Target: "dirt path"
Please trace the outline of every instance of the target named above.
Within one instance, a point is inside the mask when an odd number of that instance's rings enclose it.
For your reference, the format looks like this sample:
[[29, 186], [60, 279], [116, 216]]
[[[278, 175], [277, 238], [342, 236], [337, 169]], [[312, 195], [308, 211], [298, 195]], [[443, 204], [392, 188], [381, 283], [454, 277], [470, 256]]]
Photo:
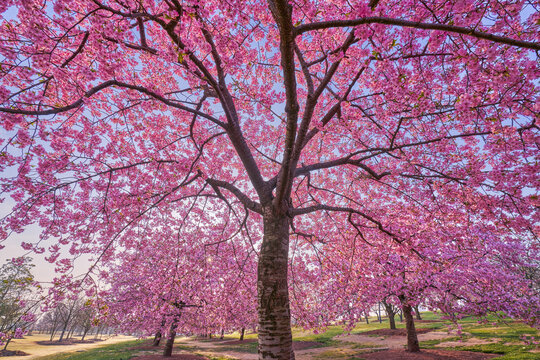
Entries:
[[[384, 350], [399, 351], [403, 350], [406, 343], [406, 337], [402, 336], [371, 336], [359, 334], [350, 334], [352, 335], [340, 336], [335, 339], [344, 342], [343, 346], [338, 346], [314, 348], [299, 350], [295, 350], [295, 356], [297, 360], [311, 360], [324, 353], [334, 351], [338, 354], [342, 352], [344, 354], [350, 352], [352, 354], [361, 351], [369, 352], [370, 345], [376, 351]], [[231, 350], [223, 350], [223, 346], [227, 346], [227, 342], [217, 341], [201, 341], [186, 337], [177, 339], [177, 343], [182, 345], [196, 347], [194, 351], [200, 354], [225, 356], [240, 360], [257, 360], [257, 354], [248, 353]], [[446, 332], [431, 332], [418, 335], [420, 341], [449, 338], [455, 336]], [[362, 344], [363, 348], [354, 349], [350, 343]]]
[[138, 339], [130, 336], [124, 336], [120, 335], [111, 337], [103, 341], [98, 341], [94, 343], [67, 345], [40, 345], [36, 343], [39, 341], [49, 341], [49, 335], [43, 334], [36, 334], [31, 336], [27, 336], [23, 339], [17, 339], [12, 341], [8, 346], [8, 350], [21, 350], [31, 355], [24, 356], [16, 356], [4, 357], [4, 359], [13, 360], [25, 360], [34, 359], [42, 356], [51, 355], [59, 353], [79, 351], [120, 342]]
[[186, 337], [183, 338], [177, 338], [176, 343], [188, 346], [192, 346], [197, 348], [201, 350], [196, 351], [197, 353], [211, 355], [219, 355], [241, 360], [257, 360], [259, 355], [255, 354], [230, 350], [223, 350], [224, 345], [222, 341], [200, 341]]

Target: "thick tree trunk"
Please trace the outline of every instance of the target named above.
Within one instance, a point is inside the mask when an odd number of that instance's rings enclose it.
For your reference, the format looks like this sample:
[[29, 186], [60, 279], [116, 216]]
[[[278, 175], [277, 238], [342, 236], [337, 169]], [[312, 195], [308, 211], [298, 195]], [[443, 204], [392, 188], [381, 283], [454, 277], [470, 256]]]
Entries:
[[385, 308], [385, 310], [389, 319], [390, 329], [396, 330], [395, 317], [395, 313], [393, 307], [392, 309], [392, 305], [385, 302], [383, 302], [383, 304]]
[[404, 304], [402, 308], [403, 314], [405, 318], [406, 322], [407, 338], [407, 352], [420, 352], [419, 344], [415, 327], [414, 320], [412, 313], [412, 308], [409, 304]]
[[152, 345], [153, 346], [159, 346], [160, 342], [162, 337], [161, 330], [160, 330], [156, 332]]
[[170, 329], [167, 340], [164, 350], [163, 355], [165, 357], [171, 357], [172, 355], [173, 347], [176, 334], [177, 324], [177, 319], [174, 319], [170, 327]]
[[422, 319], [419, 309], [419, 305], [416, 305], [414, 308], [415, 313], [416, 317], [416, 320], [422, 320]]
[[240, 341], [243, 341], [244, 340], [245, 328], [242, 328], [241, 330], [240, 337]]
[[290, 312], [287, 281], [289, 238], [289, 225], [287, 216], [274, 216], [271, 209], [266, 208], [264, 215], [264, 236], [258, 264], [258, 279], [257, 283], [258, 293], [258, 314], [259, 318], [258, 337], [259, 360], [277, 359], [282, 360], [294, 360], [294, 353], [292, 347], [292, 337], [290, 319]]

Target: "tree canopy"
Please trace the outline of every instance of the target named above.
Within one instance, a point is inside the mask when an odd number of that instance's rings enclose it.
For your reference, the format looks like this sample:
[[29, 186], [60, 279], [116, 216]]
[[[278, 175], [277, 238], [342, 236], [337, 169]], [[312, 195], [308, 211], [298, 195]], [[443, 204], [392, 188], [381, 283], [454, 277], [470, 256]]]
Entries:
[[[4, 239], [36, 222], [43, 229], [39, 242], [23, 242], [23, 248], [44, 254], [64, 272], [70, 270], [73, 256], [91, 252], [96, 263], [113, 261], [120, 250], [137, 249], [138, 237], [150, 246], [161, 240], [143, 236], [148, 227], [179, 230], [184, 224], [213, 230], [203, 248], [227, 242], [245, 245], [257, 262], [259, 358], [264, 359], [294, 359], [291, 339], [288, 276], [291, 261], [316, 264], [330, 262], [346, 272], [353, 266], [339, 249], [353, 249], [362, 256], [373, 246], [392, 253], [388, 271], [398, 273], [420, 262], [453, 266], [453, 260], [491, 266], [491, 260], [482, 261], [482, 248], [495, 257], [511, 249], [515, 263], [526, 269], [538, 259], [538, 88], [539, 12], [536, 4], [526, 1], [306, 1], [90, 0], [8, 0], [0, 4], [0, 120], [3, 130], [0, 159], [2, 193], [16, 201], [12, 211], [0, 221], [0, 236]], [[467, 282], [467, 276], [455, 276], [456, 283]], [[317, 265], [304, 266], [307, 275]]]

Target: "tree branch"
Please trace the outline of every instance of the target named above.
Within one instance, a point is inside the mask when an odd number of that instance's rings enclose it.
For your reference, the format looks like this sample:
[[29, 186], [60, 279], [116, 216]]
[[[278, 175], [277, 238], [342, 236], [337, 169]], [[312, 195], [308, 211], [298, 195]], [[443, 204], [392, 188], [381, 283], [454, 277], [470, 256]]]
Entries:
[[223, 196], [219, 188], [222, 188], [227, 190], [237, 197], [240, 202], [249, 209], [262, 215], [262, 206], [258, 203], [252, 200], [238, 188], [232, 184], [228, 182], [220, 180], [208, 178], [206, 181], [216, 192], [221, 198]]
[[172, 100], [166, 98], [142, 86], [134, 85], [114, 80], [109, 80], [90, 89], [78, 100], [70, 104], [63, 107], [56, 107], [46, 110], [30, 110], [7, 108], [0, 108], [0, 112], [15, 114], [30, 115], [51, 115], [66, 112], [78, 108], [84, 104], [85, 98], [89, 98], [100, 91], [112, 86], [117, 86], [123, 88], [134, 90], [149, 96], [169, 106], [194, 114], [198, 115], [209, 120], [223, 128], [226, 129], [226, 124], [215, 118], [207, 114], [180, 104]]
[[418, 22], [401, 19], [397, 19], [382, 17], [367, 17], [363, 18], [346, 20], [333, 20], [300, 25], [295, 28], [295, 35], [299, 35], [309, 31], [340, 27], [350, 27], [368, 24], [376, 24], [393, 25], [428, 30], [437, 30], [462, 34], [507, 45], [536, 50], [540, 50], [540, 43], [514, 39], [503, 36], [496, 35], [468, 28], [451, 25], [431, 23]]

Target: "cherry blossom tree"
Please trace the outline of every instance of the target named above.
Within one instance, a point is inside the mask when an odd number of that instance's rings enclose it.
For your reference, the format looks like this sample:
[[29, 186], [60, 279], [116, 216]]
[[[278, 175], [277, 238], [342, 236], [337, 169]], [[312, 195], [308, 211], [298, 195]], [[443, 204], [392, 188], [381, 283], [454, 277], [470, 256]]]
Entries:
[[164, 355], [171, 356], [175, 332], [199, 334], [239, 330], [256, 323], [256, 263], [249, 245], [249, 241], [217, 241], [210, 234], [215, 233], [222, 226], [212, 227], [207, 224], [204, 229], [197, 230], [197, 225], [184, 221], [177, 228], [169, 221], [161, 225], [155, 221], [141, 232], [134, 234], [137, 246], [128, 250], [119, 250], [106, 265], [100, 276], [111, 287], [97, 296], [106, 309], [106, 316], [115, 327], [131, 332], [141, 332], [148, 335], [155, 335], [155, 346], [166, 334], [167, 340]]
[[[3, 132], [0, 165], [3, 171], [2, 189], [16, 204], [1, 223], [0, 234], [4, 239], [35, 222], [43, 229], [39, 243], [23, 243], [23, 248], [46, 254], [61, 272], [70, 270], [72, 261], [63, 248], [73, 256], [93, 252], [97, 263], [114, 255], [114, 247], [131, 246], [132, 235], [153, 218], [166, 218], [175, 223], [180, 217], [178, 209], [190, 209], [206, 223], [222, 223], [224, 231], [214, 234], [216, 241], [229, 241], [231, 231], [249, 232], [249, 224], [259, 222], [264, 229], [257, 260], [259, 355], [261, 359], [293, 359], [288, 282], [290, 238], [310, 246], [314, 243], [342, 241], [323, 237], [338, 229], [350, 231], [367, 243], [398, 244], [409, 257], [433, 257], [436, 247], [423, 245], [437, 241], [444, 250], [446, 244], [465, 240], [455, 233], [480, 224], [524, 242], [536, 244], [538, 151], [538, 40], [540, 16], [535, 4], [525, 1], [284, 1], [222, 1], [8, 0], [1, 3], [0, 44], [0, 110]], [[425, 234], [437, 231], [437, 236], [430, 240]]]
[[[382, 299], [388, 314], [394, 316], [396, 308], [401, 308], [406, 322], [408, 351], [420, 351], [412, 311], [421, 301], [431, 310], [440, 311], [448, 318], [456, 322], [464, 316], [475, 316], [479, 318], [492, 314], [523, 320], [532, 326], [540, 326], [537, 314], [540, 309], [540, 297], [527, 275], [537, 266], [540, 253], [534, 250], [534, 245], [524, 243], [519, 239], [503, 234], [486, 233], [472, 225], [457, 238], [446, 243], [436, 240], [436, 231], [424, 235], [428, 237], [422, 241], [422, 256], [410, 256], [410, 249], [396, 242], [369, 244], [356, 236], [346, 242], [342, 241], [335, 245], [328, 245], [323, 251], [327, 258], [335, 260], [321, 262], [322, 271], [339, 283], [350, 283], [345, 286], [336, 287], [332, 292], [334, 297], [343, 299], [344, 303], [358, 302], [359, 295], [362, 306], [357, 305], [352, 309], [353, 315], [347, 319], [352, 326], [361, 319], [366, 304], [374, 304]], [[343, 267], [343, 259], [349, 259], [347, 267]]]

